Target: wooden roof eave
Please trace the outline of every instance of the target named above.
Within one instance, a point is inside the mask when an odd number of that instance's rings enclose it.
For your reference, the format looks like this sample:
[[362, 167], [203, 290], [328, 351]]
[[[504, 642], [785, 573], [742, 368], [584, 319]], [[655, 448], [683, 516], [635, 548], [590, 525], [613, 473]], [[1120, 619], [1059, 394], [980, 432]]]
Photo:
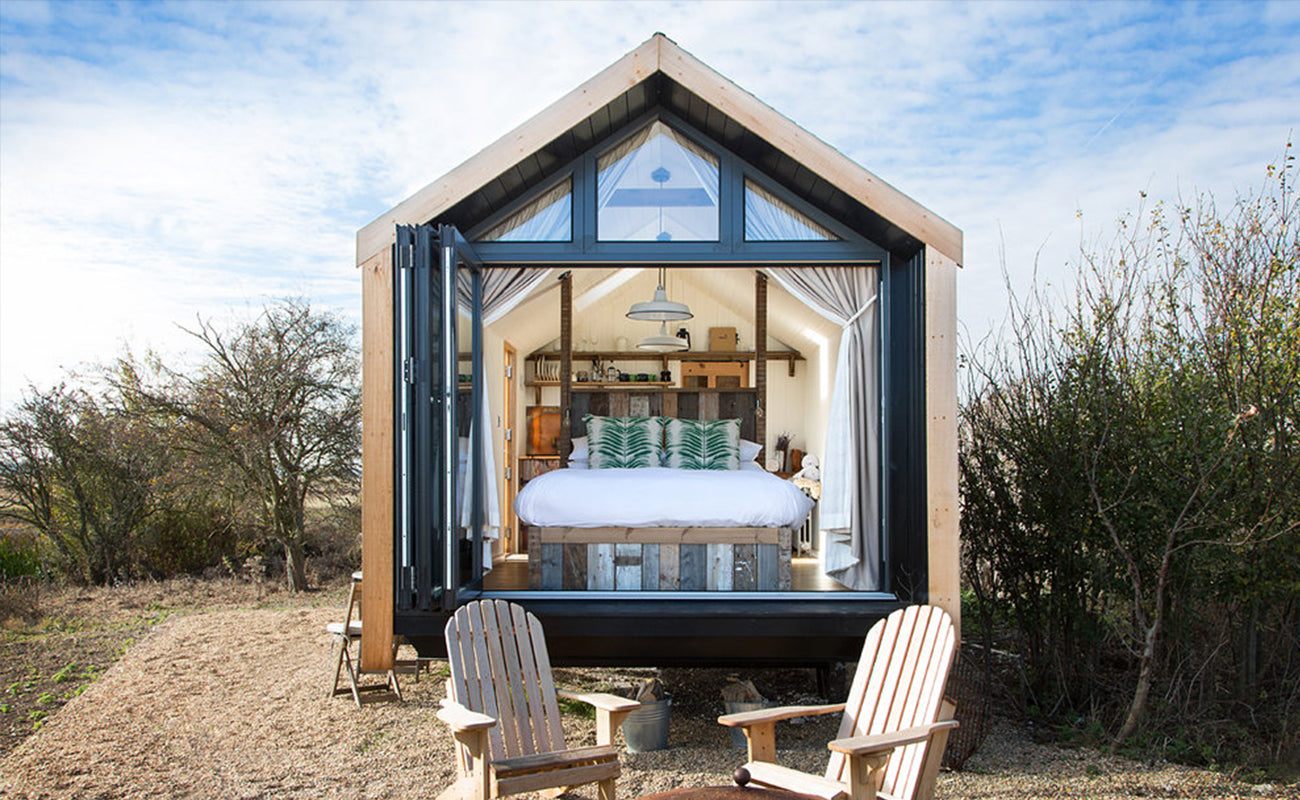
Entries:
[[513, 165], [537, 151], [637, 84], [660, 72], [675, 81], [906, 232], [961, 265], [963, 246], [961, 231], [695, 58], [659, 32], [647, 41], [527, 121], [363, 227], [357, 234], [357, 265], [363, 264], [392, 243], [394, 225], [423, 223], [433, 219]]

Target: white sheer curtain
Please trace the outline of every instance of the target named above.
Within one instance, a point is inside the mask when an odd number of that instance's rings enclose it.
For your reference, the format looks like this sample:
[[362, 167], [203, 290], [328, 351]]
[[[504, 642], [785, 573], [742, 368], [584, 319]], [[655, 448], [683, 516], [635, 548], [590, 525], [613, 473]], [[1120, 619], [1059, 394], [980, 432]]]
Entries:
[[822, 532], [825, 573], [854, 590], [876, 590], [881, 588], [881, 541], [879, 519], [879, 402], [878, 269], [857, 267], [769, 268], [768, 273], [794, 296], [842, 328], [822, 466], [822, 489], [820, 503], [820, 528]]
[[634, 153], [650, 139], [653, 126], [647, 126], [625, 140], [598, 160], [597, 196], [597, 212], [599, 218], [600, 212], [608, 208], [615, 193], [620, 187], [626, 174], [635, 162]]
[[[482, 273], [481, 284], [483, 325], [487, 325], [503, 316], [529, 295], [553, 270], [545, 267], [485, 267]], [[482, 433], [480, 438], [484, 471], [484, 484], [481, 491], [483, 506], [484, 572], [492, 568], [491, 541], [500, 537], [501, 518], [494, 445], [492, 440], [490, 382], [484, 381], [481, 406], [471, 424], [479, 426]], [[462, 451], [458, 454], [460, 495], [458, 503], [462, 528], [471, 524], [471, 503], [466, 501], [470, 487], [466, 479], [469, 449], [469, 441], [462, 441]], [[469, 310], [472, 302], [472, 291], [468, 274], [462, 272], [458, 279], [458, 304], [462, 310]]]
[[545, 242], [570, 241], [572, 234], [572, 224], [571, 179], [566, 179], [479, 237], [478, 241], [522, 242], [526, 241]]
[[829, 241], [839, 239], [833, 233], [750, 180], [745, 180], [744, 237], [746, 241]]
[[[712, 241], [718, 238], [719, 223], [718, 219], [720, 174], [717, 157], [660, 121], [656, 121], [637, 132], [598, 159], [597, 206], [599, 237], [602, 241], [649, 241], [666, 232], [676, 241]], [[653, 202], [655, 194], [668, 198], [660, 206]], [[690, 198], [691, 192], [702, 192], [702, 198]]]

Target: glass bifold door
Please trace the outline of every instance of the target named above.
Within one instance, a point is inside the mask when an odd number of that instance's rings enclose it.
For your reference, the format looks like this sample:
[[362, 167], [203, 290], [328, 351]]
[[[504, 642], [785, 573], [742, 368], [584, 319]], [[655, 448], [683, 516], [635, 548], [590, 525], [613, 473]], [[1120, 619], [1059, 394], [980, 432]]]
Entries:
[[453, 226], [398, 226], [394, 256], [394, 418], [395, 434], [394, 493], [397, 608], [404, 610], [454, 609], [458, 589], [476, 586], [483, 574], [484, 474], [484, 422], [485, 387], [483, 379], [481, 302], [481, 268], [470, 247]]

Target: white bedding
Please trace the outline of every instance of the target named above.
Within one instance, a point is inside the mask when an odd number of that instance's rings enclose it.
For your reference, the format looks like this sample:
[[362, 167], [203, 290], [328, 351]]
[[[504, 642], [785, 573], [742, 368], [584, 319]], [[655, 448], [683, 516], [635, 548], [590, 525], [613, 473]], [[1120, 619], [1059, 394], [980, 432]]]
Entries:
[[793, 483], [778, 478], [753, 464], [738, 470], [687, 470], [663, 468], [618, 469], [556, 469], [529, 481], [518, 495], [515, 506], [519, 518], [529, 525], [553, 527], [798, 527], [814, 505]]

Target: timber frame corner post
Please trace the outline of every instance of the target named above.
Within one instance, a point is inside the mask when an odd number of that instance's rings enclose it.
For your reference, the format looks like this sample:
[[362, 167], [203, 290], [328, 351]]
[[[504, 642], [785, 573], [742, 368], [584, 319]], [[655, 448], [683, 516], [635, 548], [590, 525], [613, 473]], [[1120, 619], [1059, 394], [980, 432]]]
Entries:
[[394, 261], [392, 249], [385, 248], [361, 264], [363, 321], [362, 370], [362, 570], [367, 579], [363, 581], [361, 667], [365, 671], [392, 669], [395, 657], [393, 645], [394, 573], [394, 449], [392, 417], [394, 404], [394, 311], [393, 307]]
[[929, 603], [947, 611], [954, 623], [959, 644], [961, 627], [960, 576], [960, 510], [958, 456], [957, 344], [956, 339], [956, 273], [958, 262], [927, 246], [926, 250], [924, 303], [925, 313], [926, 458]]

